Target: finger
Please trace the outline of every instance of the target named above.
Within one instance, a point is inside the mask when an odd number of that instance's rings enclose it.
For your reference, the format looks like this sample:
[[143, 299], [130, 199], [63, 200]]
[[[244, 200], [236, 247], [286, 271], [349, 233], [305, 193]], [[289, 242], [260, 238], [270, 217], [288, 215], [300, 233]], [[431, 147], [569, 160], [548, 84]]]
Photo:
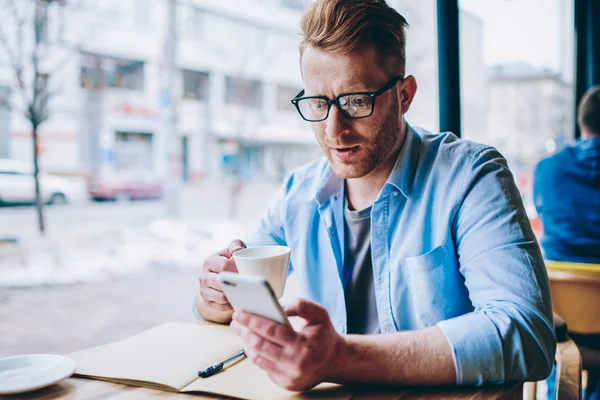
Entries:
[[322, 323], [330, 321], [330, 319], [326, 309], [322, 306], [316, 303], [310, 301], [302, 298], [297, 300], [290, 305], [285, 309], [287, 316], [296, 316], [302, 318], [306, 320], [311, 324], [315, 324]]
[[292, 346], [296, 344], [298, 335], [293, 329], [266, 318], [253, 314], [242, 311], [234, 314], [233, 319], [240, 324], [261, 337], [281, 346]]
[[211, 288], [218, 291], [222, 291], [219, 283], [217, 278], [219, 274], [212, 272], [208, 272], [206, 273], [202, 273], [200, 277], [200, 285], [201, 289], [204, 288]]
[[205, 301], [208, 301], [213, 302], [219, 304], [229, 304], [229, 302], [224, 293], [218, 290], [216, 290], [212, 288], [201, 288], [200, 293], [202, 297]]
[[215, 272], [217, 273], [225, 271], [234, 272], [238, 272], [234, 260], [225, 257], [217, 254], [209, 256], [204, 262], [203, 269], [204, 272]]
[[209, 271], [218, 272], [218, 271], [223, 263], [223, 260], [226, 259], [227, 254], [228, 250], [226, 249], [218, 253], [212, 254], [205, 259], [203, 263], [203, 271], [207, 272]]
[[275, 375], [279, 374], [279, 371], [277, 363], [271, 360], [265, 358], [257, 354], [250, 349], [245, 351], [247, 356], [255, 365], [264, 370], [269, 374], [273, 374]]
[[205, 300], [205, 305], [211, 309], [222, 312], [228, 311], [232, 311], [233, 310], [232, 306], [228, 303], [229, 304], [221, 304], [210, 301], [206, 302]]
[[231, 322], [230, 326], [243, 341], [245, 349], [249, 349], [253, 354], [257, 356], [273, 362], [277, 362], [281, 363], [283, 360], [284, 352], [284, 348], [264, 338], [252, 331], [248, 328], [238, 323], [235, 320]]
[[234, 260], [232, 259], [225, 259], [225, 260], [222, 267], [223, 268], [222, 271], [218, 271], [220, 272], [225, 271], [237, 273], [238, 272], [237, 267]]
[[236, 239], [231, 242], [228, 247], [228, 258], [232, 257], [233, 254], [238, 251], [246, 248], [246, 246], [244, 242], [238, 239]]

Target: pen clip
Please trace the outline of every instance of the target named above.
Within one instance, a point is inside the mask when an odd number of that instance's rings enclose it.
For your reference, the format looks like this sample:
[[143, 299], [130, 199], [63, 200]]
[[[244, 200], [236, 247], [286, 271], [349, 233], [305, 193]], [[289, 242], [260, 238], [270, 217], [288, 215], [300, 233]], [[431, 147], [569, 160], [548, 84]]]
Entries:
[[205, 369], [198, 372], [198, 376], [205, 378], [209, 377], [217, 373], [223, 369], [226, 363], [228, 363], [240, 357], [245, 357], [245, 353], [243, 350], [223, 361], [221, 363], [215, 364]]
[[215, 374], [223, 369], [224, 363], [220, 363], [211, 366], [206, 369], [201, 371], [198, 373], [199, 377], [206, 378], [211, 376]]

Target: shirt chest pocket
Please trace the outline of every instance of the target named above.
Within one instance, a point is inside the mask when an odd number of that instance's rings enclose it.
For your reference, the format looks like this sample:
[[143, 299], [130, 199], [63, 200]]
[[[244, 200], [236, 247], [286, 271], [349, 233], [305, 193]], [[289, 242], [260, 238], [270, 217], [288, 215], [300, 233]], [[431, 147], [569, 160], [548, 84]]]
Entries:
[[406, 277], [417, 274], [423, 274], [443, 266], [448, 260], [448, 253], [445, 245], [441, 245], [422, 255], [404, 258], [400, 263], [400, 268], [404, 276]]
[[410, 329], [419, 329], [434, 325], [440, 321], [460, 314], [459, 310], [462, 306], [460, 286], [462, 286], [460, 275], [453, 259], [444, 244], [422, 255], [404, 258], [390, 268], [390, 296], [394, 321], [397, 329], [401, 330]]

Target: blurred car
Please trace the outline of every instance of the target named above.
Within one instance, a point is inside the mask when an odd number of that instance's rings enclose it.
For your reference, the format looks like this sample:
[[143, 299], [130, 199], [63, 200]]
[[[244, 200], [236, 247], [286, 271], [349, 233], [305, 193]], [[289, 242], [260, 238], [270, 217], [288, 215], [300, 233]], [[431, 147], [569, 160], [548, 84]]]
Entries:
[[[2, 158], [0, 161], [0, 204], [29, 204], [35, 202], [35, 185], [33, 164], [17, 160]], [[48, 204], [65, 204], [76, 198], [81, 197], [76, 183], [69, 179], [46, 173], [40, 172], [39, 176], [41, 196], [43, 201]]]
[[119, 171], [111, 175], [100, 177], [92, 181], [88, 188], [89, 195], [93, 200], [100, 201], [123, 201], [153, 199], [160, 199], [163, 195], [163, 187], [162, 183], [158, 177], [149, 171], [137, 170], [130, 170], [126, 171]]

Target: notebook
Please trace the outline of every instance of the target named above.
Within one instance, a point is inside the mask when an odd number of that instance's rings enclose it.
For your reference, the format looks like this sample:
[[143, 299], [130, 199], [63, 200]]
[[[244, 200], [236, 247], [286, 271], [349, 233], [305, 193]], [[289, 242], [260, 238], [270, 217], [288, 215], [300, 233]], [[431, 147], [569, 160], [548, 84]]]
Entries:
[[224, 370], [217, 374], [207, 378], [198, 378], [198, 371], [223, 360], [233, 355], [242, 349], [242, 342], [229, 327], [215, 324], [173, 323], [163, 324], [124, 340], [69, 354], [76, 363], [75, 376], [83, 377], [130, 385], [175, 392], [214, 394], [249, 400], [274, 400], [316, 398], [343, 400], [351, 398], [353, 393], [349, 388], [340, 385], [324, 383], [304, 393], [290, 392], [274, 384], [266, 373], [246, 358], [228, 365]]

